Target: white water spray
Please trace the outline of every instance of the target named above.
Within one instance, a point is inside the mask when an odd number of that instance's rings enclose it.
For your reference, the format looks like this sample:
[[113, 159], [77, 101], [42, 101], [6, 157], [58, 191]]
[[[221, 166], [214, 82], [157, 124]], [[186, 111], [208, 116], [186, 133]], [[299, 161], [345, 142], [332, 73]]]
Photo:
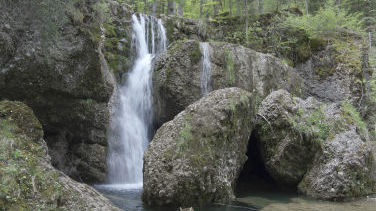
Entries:
[[135, 48], [137, 53], [135, 63], [128, 76], [126, 82], [119, 90], [119, 107], [113, 118], [112, 132], [109, 137], [109, 155], [107, 160], [108, 164], [110, 187], [120, 189], [133, 189], [142, 187], [142, 179], [143, 153], [147, 146], [150, 139], [149, 135], [151, 130], [152, 119], [153, 115], [152, 110], [152, 68], [151, 64], [153, 57], [157, 54], [166, 50], [167, 42], [165, 30], [160, 19], [149, 16], [138, 15], [140, 16], [132, 15], [133, 27], [132, 43]]
[[202, 68], [200, 78], [201, 97], [206, 95], [212, 90], [211, 87], [211, 68], [210, 59], [209, 44], [206, 42], [200, 42], [200, 48], [202, 56]]

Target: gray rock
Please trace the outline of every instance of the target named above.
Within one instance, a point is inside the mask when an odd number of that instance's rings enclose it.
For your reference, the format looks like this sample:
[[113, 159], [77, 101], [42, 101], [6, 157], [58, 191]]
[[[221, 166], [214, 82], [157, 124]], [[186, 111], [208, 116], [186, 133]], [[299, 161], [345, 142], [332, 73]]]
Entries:
[[371, 145], [365, 123], [361, 119], [356, 109], [348, 102], [328, 104], [321, 103], [311, 98], [304, 100], [294, 97], [284, 90], [280, 90], [271, 93], [262, 103], [257, 115], [258, 119], [255, 129], [258, 134], [261, 155], [267, 171], [277, 183], [294, 187], [298, 186], [300, 192], [311, 197], [329, 200], [334, 200], [360, 196], [371, 193], [376, 189], [375, 181], [372, 175], [374, 161]]
[[329, 200], [341, 200], [352, 197], [358, 197], [373, 193], [376, 189], [375, 183], [376, 181], [372, 176], [371, 171], [375, 162], [370, 146], [360, 138], [354, 127], [349, 130], [338, 134], [331, 140], [325, 140], [322, 153], [316, 157], [312, 167], [306, 175], [299, 185], [299, 191], [311, 197]]
[[[304, 101], [297, 98], [293, 98], [291, 94], [284, 90], [279, 90], [272, 93], [264, 99], [257, 114], [257, 131], [259, 138], [259, 143], [261, 155], [267, 171], [275, 181], [280, 184], [294, 187], [300, 182], [313, 160], [315, 155], [320, 148], [319, 142], [315, 140], [314, 135], [310, 134], [310, 125], [304, 128], [304, 119], [309, 118], [313, 111], [319, 108], [319, 104], [312, 97]], [[322, 128], [316, 128], [319, 130]]]
[[[271, 92], [278, 89], [283, 88], [299, 96], [302, 86], [302, 81], [295, 70], [282, 63], [279, 59], [269, 55], [258, 53], [252, 50], [239, 45], [235, 45], [226, 43], [210, 42], [210, 55], [212, 78], [211, 86], [214, 90], [229, 87], [238, 87], [255, 93], [258, 103]], [[159, 125], [171, 119], [190, 104], [200, 98], [201, 52], [197, 41], [190, 40], [176, 42], [170, 46], [168, 51], [156, 58], [153, 79], [155, 107], [155, 114], [156, 124]]]
[[[112, 42], [127, 35], [127, 23], [124, 19], [131, 15], [126, 5], [110, 0], [106, 0], [100, 10], [96, 3], [83, 1], [64, 3], [54, 0], [49, 0], [25, 2], [19, 1], [1, 5], [0, 14], [0, 99], [20, 100], [31, 107], [44, 127], [46, 140], [50, 150], [53, 164], [75, 179], [90, 182], [103, 182], [105, 178], [105, 153], [93, 154], [97, 159], [94, 164], [92, 159], [82, 159], [84, 152], [71, 153], [71, 149], [85, 148], [83, 145], [90, 149], [99, 148], [91, 152], [104, 151], [107, 145], [106, 135], [109, 118], [108, 102], [115, 86], [115, 80], [112, 73], [118, 71], [112, 67], [111, 54], [122, 53], [109, 47]], [[101, 9], [108, 9], [107, 16], [103, 16]], [[49, 9], [45, 9], [39, 4], [46, 4]], [[111, 30], [113, 26], [117, 26], [116, 30]], [[103, 18], [111, 18], [109, 22]], [[124, 32], [120, 34], [122, 28]], [[105, 37], [101, 37], [103, 32]]]
[[171, 121], [164, 124], [157, 132], [144, 155], [144, 167], [143, 171], [144, 179], [143, 201], [149, 204], [165, 205], [170, 204], [181, 206], [203, 205], [213, 202], [227, 202], [234, 198], [234, 189], [237, 178], [247, 158], [246, 155], [248, 140], [253, 127], [254, 111], [254, 102], [250, 93], [238, 88], [227, 88], [211, 92], [207, 96], [192, 104], [179, 114]]
[[47, 145], [43, 138], [43, 131], [41, 125], [34, 115], [32, 110], [24, 104], [20, 102], [4, 101], [0, 101], [0, 114], [1, 118], [0, 131], [0, 179], [2, 188], [0, 190], [0, 209], [9, 210], [72, 210], [76, 211], [85, 210], [120, 210], [111, 204], [111, 202], [91, 187], [87, 185], [77, 182], [71, 179], [63, 173], [53, 168], [50, 162], [50, 158], [47, 152]]

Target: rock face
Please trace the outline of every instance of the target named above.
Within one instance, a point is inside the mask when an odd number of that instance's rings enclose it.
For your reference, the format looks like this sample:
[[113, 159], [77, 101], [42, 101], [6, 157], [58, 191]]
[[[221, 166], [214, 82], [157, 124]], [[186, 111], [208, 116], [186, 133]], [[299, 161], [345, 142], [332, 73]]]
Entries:
[[[115, 86], [115, 80], [111, 72], [116, 72], [111, 55], [116, 54], [127, 48], [128, 44], [120, 42], [115, 36], [126, 36], [125, 26], [119, 23], [130, 13], [125, 6], [110, 0], [98, 2], [77, 1], [73, 4], [54, 0], [52, 1], [43, 0], [26, 2], [20, 1], [2, 4], [0, 12], [0, 99], [21, 100], [31, 107], [43, 126], [53, 165], [60, 169], [77, 180], [88, 182], [104, 182], [106, 170], [105, 159], [107, 125], [109, 121], [109, 113], [108, 102]], [[119, 49], [113, 49], [109, 43], [119, 47]], [[110, 21], [105, 17], [111, 17]]]
[[92, 188], [86, 185], [74, 181], [64, 174], [56, 170], [51, 166], [46, 143], [43, 139], [43, 131], [41, 125], [34, 115], [31, 109], [24, 104], [19, 102], [5, 101], [0, 101], [0, 186], [0, 208], [6, 210], [41, 210], [48, 209], [57, 210], [120, 210], [115, 207], [105, 198]]
[[253, 127], [254, 111], [254, 102], [250, 93], [238, 88], [227, 88], [212, 92], [207, 96], [189, 106], [171, 121], [164, 124], [157, 132], [144, 156], [144, 180], [143, 201], [149, 204], [165, 205], [170, 204], [181, 206], [201, 205], [213, 202], [227, 202], [234, 197], [234, 188], [236, 180], [247, 158], [246, 154], [249, 137]]
[[325, 142], [322, 154], [315, 159], [312, 169], [307, 173], [302, 181], [299, 185], [299, 191], [311, 197], [329, 200], [340, 200], [346, 198], [363, 196], [372, 193], [376, 190], [375, 181], [372, 177], [371, 171], [375, 162], [370, 146], [360, 138], [356, 131], [356, 127], [350, 130], [337, 134], [331, 141]]
[[[295, 94], [299, 95], [301, 89], [302, 81], [295, 70], [282, 63], [279, 59], [269, 55], [258, 53], [250, 49], [237, 45], [222, 43], [210, 42], [211, 79], [212, 77], [211, 86], [214, 90], [229, 87], [238, 87], [256, 94], [259, 102], [271, 92], [280, 88], [283, 88]], [[171, 119], [178, 113], [192, 103], [200, 98], [201, 54], [199, 46], [199, 42], [191, 40], [174, 42], [168, 51], [158, 57], [155, 62], [155, 66], [153, 78], [155, 107], [156, 108], [155, 115], [157, 126]]]
[[259, 138], [261, 155], [266, 169], [274, 180], [283, 185], [295, 186], [300, 182], [313, 160], [316, 153], [319, 149], [320, 145], [314, 141], [310, 134], [303, 134], [298, 126], [316, 109], [319, 108], [318, 104], [312, 97], [304, 101], [297, 98], [293, 98], [286, 90], [278, 90], [270, 94], [262, 103], [258, 112], [258, 117], [257, 131]]
[[311, 98], [304, 100], [292, 96], [286, 90], [279, 90], [271, 93], [263, 102], [257, 114], [258, 118], [255, 130], [258, 134], [260, 150], [266, 169], [275, 181], [283, 185], [295, 187], [299, 184], [299, 191], [311, 197], [334, 200], [360, 196], [371, 193], [376, 186], [371, 173], [375, 161], [372, 154], [366, 126], [353, 106], [347, 102], [340, 104], [322, 104]]

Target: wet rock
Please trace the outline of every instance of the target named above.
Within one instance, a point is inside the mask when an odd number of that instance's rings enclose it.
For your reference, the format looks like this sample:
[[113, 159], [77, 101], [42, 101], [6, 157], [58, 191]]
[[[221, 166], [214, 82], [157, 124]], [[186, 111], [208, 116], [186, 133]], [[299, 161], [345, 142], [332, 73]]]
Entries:
[[[211, 66], [211, 86], [213, 90], [229, 87], [238, 87], [255, 93], [258, 103], [271, 92], [280, 88], [283, 88], [299, 96], [302, 86], [302, 81], [295, 70], [282, 63], [280, 60], [272, 56], [256, 52], [243, 46], [225, 43], [214, 42], [210, 42], [209, 47]], [[171, 119], [190, 104], [200, 98], [201, 54], [198, 41], [189, 40], [176, 42], [169, 47], [168, 51], [156, 58], [153, 78], [155, 109], [155, 119], [158, 126]]]
[[247, 158], [246, 155], [248, 140], [253, 127], [254, 111], [254, 102], [251, 94], [238, 88], [227, 88], [214, 91], [205, 97], [187, 107], [184, 111], [178, 114], [173, 120], [166, 123], [158, 130], [144, 156], [144, 167], [143, 171], [144, 179], [143, 201], [149, 204], [165, 205], [170, 204], [181, 206], [203, 205], [213, 202], [227, 202], [234, 198], [234, 189], [237, 178]]

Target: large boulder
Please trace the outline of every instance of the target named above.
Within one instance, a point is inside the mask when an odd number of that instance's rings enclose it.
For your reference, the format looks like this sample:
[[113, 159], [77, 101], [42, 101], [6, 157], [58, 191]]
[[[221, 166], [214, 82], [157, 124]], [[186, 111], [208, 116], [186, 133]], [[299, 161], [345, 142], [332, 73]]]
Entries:
[[332, 200], [359, 196], [371, 193], [375, 186], [375, 181], [371, 173], [375, 161], [373, 157], [367, 128], [356, 109], [347, 101], [340, 104], [323, 104], [311, 97], [305, 100], [295, 97], [284, 90], [279, 90], [272, 93], [262, 102], [257, 114], [256, 128], [261, 156], [264, 162], [266, 170], [274, 180], [280, 184], [295, 187], [299, 186], [299, 191], [311, 197]]
[[[319, 107], [317, 102], [312, 97], [304, 101], [298, 98], [293, 98], [291, 94], [284, 90], [279, 90], [272, 93], [264, 99], [257, 113], [257, 132], [261, 157], [267, 171], [274, 180], [283, 185], [290, 186], [295, 186], [300, 182], [313, 160], [316, 153], [320, 148], [320, 144], [315, 140], [314, 134], [304, 133], [304, 128], [302, 122], [310, 116]], [[318, 121], [323, 121], [325, 120], [319, 109], [317, 115]], [[321, 125], [317, 125], [317, 130], [322, 130]]]
[[207, 96], [192, 104], [176, 116], [173, 120], [166, 123], [159, 129], [145, 153], [143, 174], [144, 180], [143, 201], [149, 204], [165, 205], [170, 204], [181, 206], [203, 205], [214, 202], [227, 202], [234, 198], [234, 191], [236, 180], [241, 171], [244, 164], [247, 159], [246, 154], [248, 141], [253, 127], [254, 111], [254, 99], [250, 93], [238, 88], [227, 88], [211, 92]]
[[30, 106], [44, 127], [46, 139], [52, 158], [53, 165], [78, 180], [89, 182], [101, 182], [105, 180], [106, 168], [105, 163], [107, 142], [106, 137], [109, 118], [109, 108], [108, 103], [115, 85], [115, 81], [112, 72], [117, 72], [123, 65], [116, 63], [113, 55], [125, 53], [129, 45], [123, 37], [128, 37], [126, 17], [130, 17], [130, 11], [127, 6], [111, 0], [95, 1], [87, 1], [81, 0], [67, 3], [55, 0], [43, 0], [41, 1], [10, 1], [1, 3], [0, 18], [0, 99], [19, 100]]
[[[299, 95], [302, 87], [302, 81], [294, 69], [288, 66], [278, 59], [272, 56], [256, 52], [243, 46], [225, 43], [214, 42], [210, 42], [209, 45], [211, 72], [211, 84], [212, 90], [222, 89], [228, 87], [238, 87], [254, 93], [259, 102], [271, 92], [281, 88], [288, 90], [292, 93]], [[172, 119], [177, 114], [189, 105], [197, 100], [201, 97], [200, 86], [201, 65], [202, 65], [201, 59], [202, 55], [198, 41], [190, 40], [176, 42], [169, 47], [168, 51], [156, 58], [153, 79], [155, 107], [155, 117], [157, 125]]]
[[5, 210], [92, 210], [120, 210], [112, 205], [109, 200], [104, 197], [92, 188], [86, 185], [74, 181], [61, 172], [54, 169], [51, 165], [46, 143], [43, 139], [43, 131], [41, 125], [34, 115], [31, 109], [21, 102], [6, 101], [0, 101], [0, 188], [0, 209]]
[[328, 200], [341, 200], [349, 198], [362, 196], [376, 192], [376, 181], [372, 171], [376, 162], [371, 148], [369, 143], [365, 142], [357, 132], [355, 126], [349, 130], [338, 134], [331, 140], [327, 140], [324, 144], [322, 153], [316, 157], [312, 167], [304, 177], [298, 187], [300, 192], [310, 197]]

